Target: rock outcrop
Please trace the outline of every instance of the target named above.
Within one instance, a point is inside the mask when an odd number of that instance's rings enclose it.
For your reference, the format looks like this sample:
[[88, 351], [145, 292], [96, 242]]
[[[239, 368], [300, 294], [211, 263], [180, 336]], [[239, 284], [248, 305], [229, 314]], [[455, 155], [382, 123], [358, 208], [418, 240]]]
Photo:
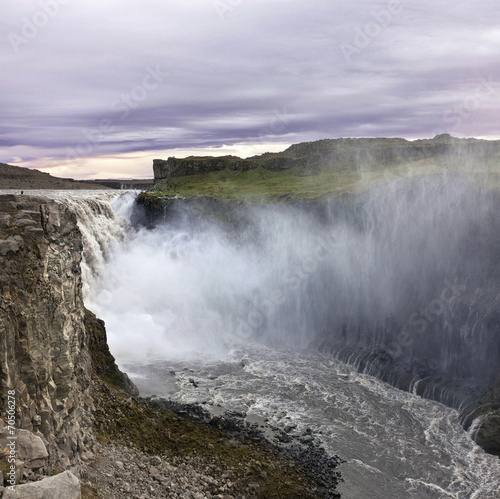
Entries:
[[109, 385], [128, 395], [138, 396], [139, 392], [136, 386], [132, 383], [127, 375], [119, 370], [115, 362], [115, 358], [111, 355], [107, 341], [107, 336], [104, 321], [96, 317], [93, 313], [86, 309], [85, 312], [85, 328], [87, 336], [87, 341], [92, 361], [92, 373], [100, 378]]
[[153, 167], [155, 182], [171, 178], [210, 173], [223, 170], [236, 171], [244, 171], [260, 167], [273, 171], [285, 170], [297, 166], [309, 165], [300, 158], [291, 157], [284, 155], [276, 155], [267, 153], [261, 156], [245, 159], [234, 156], [212, 157], [196, 157], [192, 156], [185, 158], [179, 158], [171, 157], [166, 160], [157, 159], [153, 160]]
[[[47, 451], [47, 457], [40, 453], [33, 457], [36, 470], [50, 472], [56, 468], [78, 471], [80, 464], [91, 458], [94, 441], [91, 418], [93, 403], [90, 393], [90, 355], [88, 350], [84, 325], [84, 311], [81, 289], [82, 285], [80, 268], [82, 241], [75, 215], [63, 206], [46, 199], [11, 196], [0, 196], [0, 402], [2, 408], [11, 407], [10, 416], [15, 427], [31, 432], [39, 444], [43, 441]], [[17, 450], [20, 454], [24, 451], [20, 446]], [[21, 432], [18, 442], [21, 447]]]
[[212, 157], [192, 157], [178, 159], [172, 156], [166, 160], [158, 159], [153, 160], [153, 168], [155, 180], [160, 180], [168, 178], [207, 173], [214, 171], [218, 171], [226, 169], [231, 170], [244, 170], [250, 168], [249, 161], [234, 156]]
[[[18, 458], [18, 478], [22, 477], [25, 467], [31, 473], [42, 475], [48, 471], [48, 454], [46, 446], [42, 438], [29, 431], [21, 429], [15, 429], [15, 443], [14, 447]], [[10, 433], [9, 429], [1, 421], [2, 428], [0, 431], [0, 449], [10, 449], [11, 440], [9, 439]]]

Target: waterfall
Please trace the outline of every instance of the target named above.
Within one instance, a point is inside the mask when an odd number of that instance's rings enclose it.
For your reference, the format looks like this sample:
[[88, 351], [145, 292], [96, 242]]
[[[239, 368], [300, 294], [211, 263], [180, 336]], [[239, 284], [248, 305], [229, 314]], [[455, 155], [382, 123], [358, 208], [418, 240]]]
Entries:
[[276, 347], [313, 348], [329, 354], [395, 386], [459, 409], [464, 421], [480, 401], [500, 369], [499, 288], [500, 223], [497, 219], [498, 197], [482, 192], [463, 179], [438, 176], [392, 183], [351, 201], [281, 206], [239, 207], [238, 224], [227, 223], [227, 208], [208, 213], [206, 206], [180, 201], [169, 209], [168, 221], [151, 230], [131, 226], [134, 194], [107, 193], [86, 198], [68, 197], [60, 200], [76, 212], [84, 238], [83, 268], [87, 306], [107, 320], [111, 347], [120, 362], [153, 358], [188, 358], [199, 355], [222, 356], [238, 345], [250, 343]]
[[51, 191], [50, 196], [76, 214], [78, 226], [82, 234], [83, 245], [82, 264], [83, 295], [85, 300], [90, 299], [92, 286], [101, 278], [104, 269], [112, 254], [125, 246], [128, 239], [134, 231], [130, 223], [136, 193], [130, 191], [125, 193], [114, 191]]
[[[233, 217], [225, 205], [208, 213], [203, 204], [179, 202], [169, 207], [166, 220], [151, 230], [135, 225], [133, 193], [54, 194], [57, 200], [76, 212], [84, 239], [83, 267], [86, 305], [106, 322], [110, 350], [145, 395], [156, 393], [181, 402], [197, 402], [207, 410], [227, 410], [294, 434], [312, 433], [330, 454], [338, 454], [347, 461], [341, 466], [343, 496], [361, 499], [372, 497], [452, 497], [456, 499], [496, 497], [500, 472], [498, 458], [484, 453], [458, 424], [457, 412], [419, 396], [445, 402], [465, 417], [479, 401], [498, 366], [499, 352], [498, 318], [500, 235], [497, 198], [482, 194], [465, 182], [403, 182], [355, 200], [301, 205], [240, 207]], [[476, 434], [482, 415], [471, 424], [470, 435]], [[373, 374], [406, 391], [397, 390], [367, 374]]]

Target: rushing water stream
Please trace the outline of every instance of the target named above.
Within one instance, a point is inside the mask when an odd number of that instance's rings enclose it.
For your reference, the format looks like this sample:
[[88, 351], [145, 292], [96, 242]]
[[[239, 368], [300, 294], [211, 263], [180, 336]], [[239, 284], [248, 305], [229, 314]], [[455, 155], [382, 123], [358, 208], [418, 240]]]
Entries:
[[250, 422], [262, 420], [282, 428], [292, 428], [291, 434], [302, 433], [309, 427], [329, 453], [338, 455], [347, 461], [340, 467], [345, 482], [339, 489], [345, 498], [417, 498], [450, 497], [460, 498], [495, 497], [500, 477], [500, 464], [497, 458], [484, 453], [469, 437], [459, 424], [456, 411], [392, 387], [371, 376], [360, 374], [351, 367], [326, 355], [315, 352], [300, 352], [248, 346], [230, 352], [224, 360], [194, 359], [190, 362], [165, 361], [147, 365], [129, 365], [134, 380], [145, 393], [159, 393], [182, 402], [203, 402], [205, 408], [212, 409], [212, 404], [230, 410], [245, 413]]

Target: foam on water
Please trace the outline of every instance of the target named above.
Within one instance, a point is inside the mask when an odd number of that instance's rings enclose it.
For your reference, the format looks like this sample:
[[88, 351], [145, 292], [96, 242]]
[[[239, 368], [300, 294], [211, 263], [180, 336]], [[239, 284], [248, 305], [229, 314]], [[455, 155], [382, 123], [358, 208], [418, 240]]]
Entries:
[[266, 420], [269, 424], [283, 428], [293, 426], [292, 433], [300, 434], [309, 428], [329, 453], [338, 455], [347, 461], [341, 468], [346, 482], [340, 487], [344, 497], [360, 499], [376, 497], [395, 498], [418, 498], [447, 497], [461, 499], [476, 497], [493, 499], [497, 497], [500, 477], [500, 460], [487, 454], [474, 443], [460, 425], [456, 411], [442, 405], [394, 388], [373, 377], [359, 373], [346, 364], [316, 352], [299, 352], [247, 346], [230, 352], [224, 362], [198, 358], [190, 362], [165, 362], [129, 367], [143, 377], [133, 379], [145, 394], [163, 395], [180, 402], [200, 403], [209, 411], [220, 406], [226, 410], [244, 413], [249, 421]]

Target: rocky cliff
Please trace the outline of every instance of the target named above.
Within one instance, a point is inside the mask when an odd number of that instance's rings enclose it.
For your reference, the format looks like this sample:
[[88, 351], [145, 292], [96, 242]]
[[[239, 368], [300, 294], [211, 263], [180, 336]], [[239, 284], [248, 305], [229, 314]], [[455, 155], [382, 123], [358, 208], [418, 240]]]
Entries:
[[92, 400], [89, 393], [90, 381], [90, 357], [86, 342], [84, 323], [84, 310], [81, 292], [82, 286], [80, 268], [82, 242], [75, 215], [62, 206], [42, 198], [29, 198], [3, 195], [0, 199], [0, 304], [0, 375], [2, 407], [7, 407], [7, 395], [9, 391], [15, 392], [16, 426], [33, 432], [44, 440], [48, 449], [47, 471], [58, 467], [77, 469], [80, 464], [91, 456], [94, 440], [91, 429]]
[[207, 173], [214, 171], [218, 171], [226, 169], [233, 170], [242, 170], [247, 169], [251, 166], [248, 161], [234, 156], [224, 156], [222, 157], [191, 157], [180, 159], [176, 159], [175, 157], [171, 157], [166, 160], [158, 159], [153, 160], [153, 168], [155, 180], [160, 180], [168, 178]]

